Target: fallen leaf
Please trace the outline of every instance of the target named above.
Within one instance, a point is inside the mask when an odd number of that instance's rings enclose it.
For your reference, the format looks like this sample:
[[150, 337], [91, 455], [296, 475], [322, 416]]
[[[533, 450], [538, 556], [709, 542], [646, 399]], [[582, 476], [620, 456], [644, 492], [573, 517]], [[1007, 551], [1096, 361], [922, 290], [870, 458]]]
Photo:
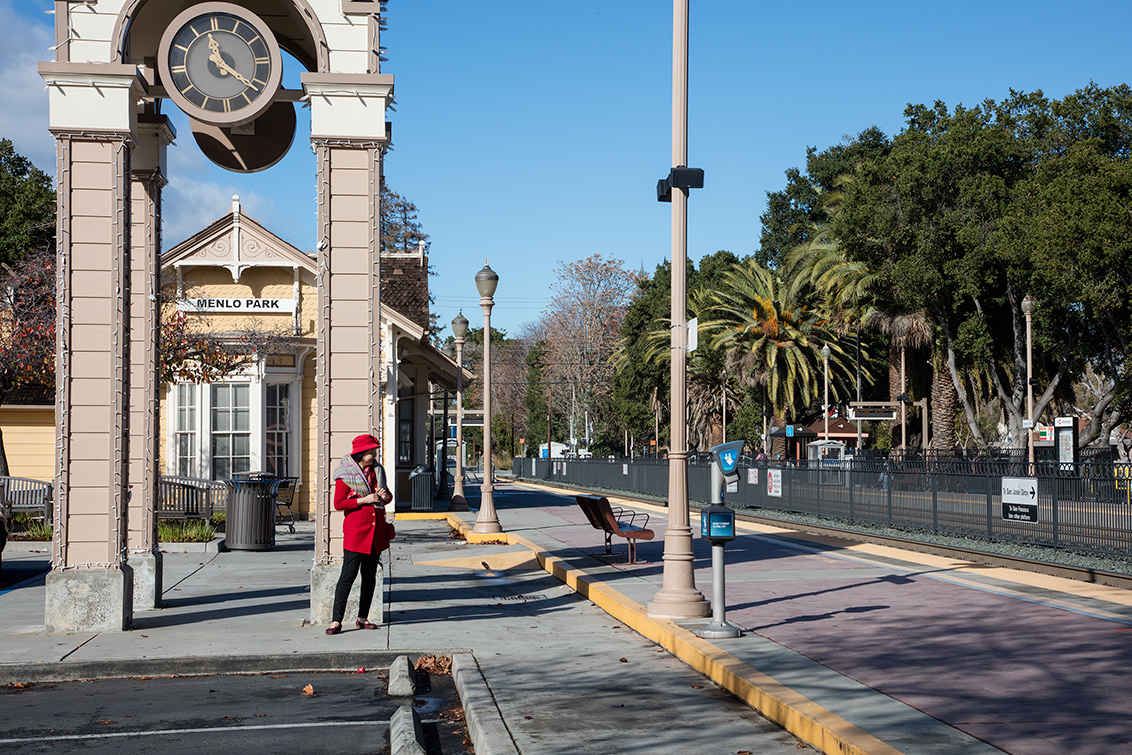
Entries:
[[25, 683], [17, 682], [11, 685], [11, 686], [18, 689], [22, 689], [26, 687]]
[[628, 663], [628, 659], [624, 657], [623, 656], [620, 660], [621, 663]]
[[429, 655], [419, 658], [414, 665], [414, 668], [419, 671], [423, 670], [429, 673], [444, 675], [450, 675], [452, 662], [450, 657]]
[[752, 751], [746, 750], [742, 751], [738, 751], [735, 755], [752, 755]]
[[703, 689], [703, 687], [702, 685], [698, 685], [692, 684], [694, 685], [691, 685], [693, 689]]
[[314, 696], [315, 693], [312, 685], [308, 683], [303, 689], [302, 694], [306, 696]]
[[101, 724], [112, 724], [115, 722], [112, 720], [106, 719], [108, 720], [97, 720], [96, 723]]
[[257, 713], [256, 712], [255, 717], [265, 717], [268, 715], [266, 714], [261, 713]]

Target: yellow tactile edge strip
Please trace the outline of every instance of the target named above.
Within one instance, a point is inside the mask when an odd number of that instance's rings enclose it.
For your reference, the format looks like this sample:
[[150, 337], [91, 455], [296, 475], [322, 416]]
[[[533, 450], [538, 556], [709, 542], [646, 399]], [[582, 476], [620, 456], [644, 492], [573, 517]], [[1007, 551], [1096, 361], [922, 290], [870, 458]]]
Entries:
[[788, 687], [668, 620], [650, 618], [642, 606], [605, 586], [600, 580], [570, 566], [522, 536], [504, 533], [485, 535], [473, 533], [470, 526], [458, 517], [444, 514], [398, 514], [397, 519], [430, 520], [445, 520], [471, 542], [505, 542], [528, 547], [547, 572], [630, 628], [666, 649], [684, 662], [739, 698], [766, 717], [811, 746], [828, 755], [903, 755], [900, 751], [880, 740]]

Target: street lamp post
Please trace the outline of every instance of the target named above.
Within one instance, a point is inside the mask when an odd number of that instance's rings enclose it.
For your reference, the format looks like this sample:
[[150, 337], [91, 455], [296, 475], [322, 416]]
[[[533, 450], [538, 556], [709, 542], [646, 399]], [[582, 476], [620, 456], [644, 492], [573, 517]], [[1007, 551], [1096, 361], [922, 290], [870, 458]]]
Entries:
[[447, 510], [454, 511], [468, 511], [463, 484], [464, 480], [463, 411], [463, 389], [462, 380], [463, 372], [462, 351], [468, 329], [469, 321], [463, 316], [461, 311], [451, 322], [455, 346], [457, 369], [456, 416], [456, 466], [453, 497]]
[[823, 403], [824, 423], [824, 441], [829, 442], [829, 394], [828, 371], [829, 358], [831, 353], [830, 347], [826, 343], [821, 350], [821, 354], [823, 359], [824, 375], [824, 399]]
[[475, 279], [484, 316], [483, 412], [484, 410], [483, 481], [481, 487], [481, 504], [473, 531], [482, 535], [503, 532], [495, 510], [493, 493], [491, 423], [491, 375], [490, 366], [491, 336], [490, 315], [493, 304], [493, 296], [498, 284], [499, 276], [485, 263], [484, 268], [476, 274]]
[[[670, 320], [671, 332], [670, 399], [671, 417], [669, 462], [669, 516], [664, 543], [662, 586], [646, 606], [649, 617], [668, 618], [697, 618], [709, 615], [711, 606], [695, 585], [693, 543], [688, 500], [686, 422], [687, 295], [686, 288], [688, 190], [672, 183], [670, 194], [671, 208], [671, 266], [672, 272]], [[672, 167], [671, 179], [679, 166], [687, 166], [688, 79], [688, 34], [689, 0], [673, 0]]]
[[1033, 474], [1034, 454], [1033, 397], [1032, 356], [1032, 316], [1036, 308], [1036, 303], [1030, 295], [1026, 295], [1021, 303], [1021, 307], [1025, 317], [1026, 323], [1027, 357], [1027, 414], [1030, 424], [1028, 431], [1028, 460], [1030, 467], [1030, 474]]

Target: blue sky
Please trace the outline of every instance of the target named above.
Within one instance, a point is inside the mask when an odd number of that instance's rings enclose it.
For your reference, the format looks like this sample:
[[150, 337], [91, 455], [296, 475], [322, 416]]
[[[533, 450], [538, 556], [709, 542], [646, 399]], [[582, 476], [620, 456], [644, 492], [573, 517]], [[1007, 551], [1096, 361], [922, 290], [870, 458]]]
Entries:
[[[474, 325], [480, 318], [473, 278], [487, 258], [501, 277], [492, 324], [513, 334], [540, 316], [559, 264], [601, 253], [650, 272], [669, 255], [670, 206], [655, 201], [655, 181], [668, 173], [671, 147], [671, 2], [667, 0], [391, 0], [384, 72], [396, 75], [396, 112], [390, 113], [395, 143], [385, 165], [389, 186], [415, 202], [432, 244], [434, 310], [445, 325], [462, 309]], [[890, 135], [901, 129], [905, 105], [941, 100], [951, 106], [1007, 97], [1011, 88], [1059, 98], [1093, 81], [1104, 87], [1125, 82], [1132, 63], [1126, 30], [1132, 8], [1127, 2], [951, 2], [784, 3], [749, 0], [691, 0], [689, 164], [706, 169], [705, 189], [693, 191], [689, 215], [689, 256], [695, 260], [723, 248], [744, 256], [756, 250], [767, 192], [783, 188], [785, 170], [803, 165], [807, 146], [825, 148], [874, 124]], [[240, 193], [246, 212], [301, 249], [313, 249], [315, 229], [314, 161], [309, 149], [309, 120], [299, 111], [300, 130], [287, 159], [266, 173], [246, 176], [215, 169], [199, 152], [179, 112], [165, 208], [167, 248], [228, 211], [232, 194]], [[0, 133], [45, 171], [54, 172], [54, 147], [47, 128], [47, 97], [34, 63], [52, 58], [53, 34], [49, 0], [0, 0], [0, 20], [8, 33], [0, 54]], [[297, 71], [290, 70], [286, 84], [297, 87]]]

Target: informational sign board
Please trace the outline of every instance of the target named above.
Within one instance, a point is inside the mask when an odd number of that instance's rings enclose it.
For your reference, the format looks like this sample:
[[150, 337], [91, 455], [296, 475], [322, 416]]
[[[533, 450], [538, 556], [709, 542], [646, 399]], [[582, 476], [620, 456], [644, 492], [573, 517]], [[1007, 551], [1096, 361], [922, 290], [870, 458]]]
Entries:
[[1038, 487], [1037, 478], [1003, 477], [1001, 485], [1002, 520], [1038, 522]]
[[786, 427], [786, 437], [794, 437], [795, 433], [795, 428], [792, 424]]
[[767, 496], [781, 498], [782, 496], [782, 470], [776, 469], [767, 469]]
[[748, 484], [753, 485], [758, 485], [759, 481], [759, 471], [757, 467], [753, 467], [747, 469], [747, 480]]

